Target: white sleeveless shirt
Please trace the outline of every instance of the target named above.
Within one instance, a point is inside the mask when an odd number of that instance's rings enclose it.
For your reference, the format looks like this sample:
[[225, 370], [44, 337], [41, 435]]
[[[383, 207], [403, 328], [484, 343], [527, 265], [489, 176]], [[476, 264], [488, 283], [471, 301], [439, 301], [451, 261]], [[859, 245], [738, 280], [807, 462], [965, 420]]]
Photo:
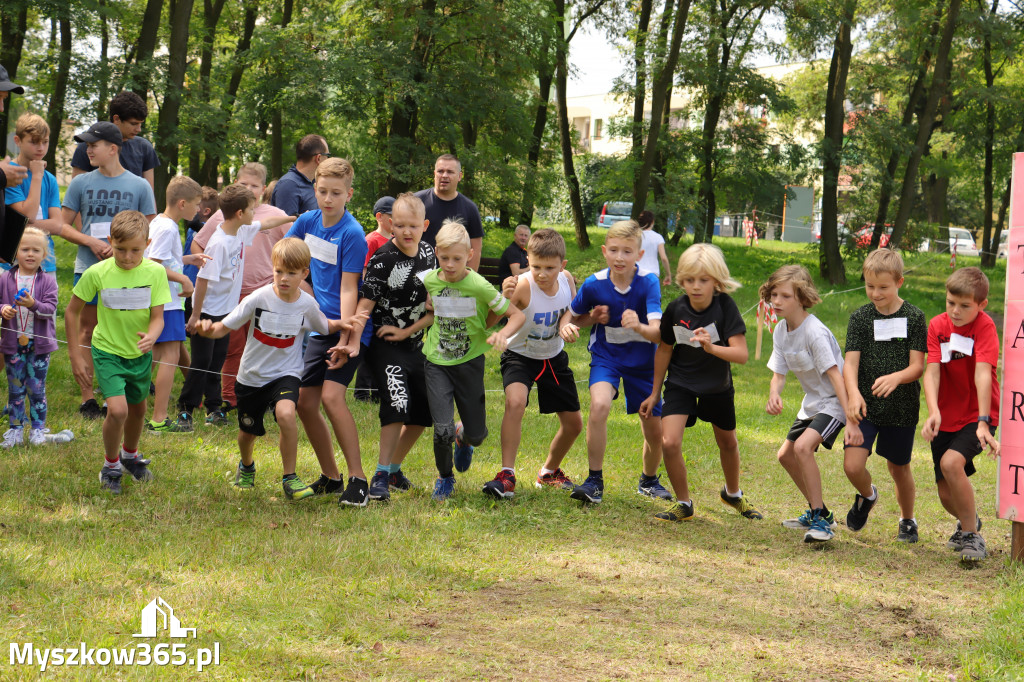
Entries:
[[564, 343], [559, 334], [559, 320], [572, 302], [572, 293], [566, 272], [562, 271], [557, 278], [558, 288], [555, 294], [550, 296], [542, 291], [534, 280], [532, 272], [527, 272], [519, 276], [520, 280], [525, 279], [530, 283], [531, 292], [529, 305], [523, 311], [526, 321], [521, 329], [509, 339], [508, 350], [531, 359], [542, 360], [554, 358], [563, 350]]

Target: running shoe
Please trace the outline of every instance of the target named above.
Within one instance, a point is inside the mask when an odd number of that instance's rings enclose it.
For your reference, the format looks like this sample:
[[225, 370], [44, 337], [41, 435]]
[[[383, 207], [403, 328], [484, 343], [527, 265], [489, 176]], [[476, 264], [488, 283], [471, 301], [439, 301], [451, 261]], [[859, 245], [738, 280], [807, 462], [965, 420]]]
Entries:
[[295, 475], [282, 480], [283, 491], [288, 500], [297, 501], [314, 496], [314, 492]]
[[23, 427], [16, 427], [10, 429], [4, 433], [3, 440], [0, 446], [5, 449], [10, 449], [16, 446], [23, 444], [24, 440]]
[[225, 412], [221, 409], [217, 409], [210, 412], [207, 416], [205, 422], [206, 426], [225, 426], [229, 423]]
[[244, 469], [241, 463], [239, 463], [236, 474], [235, 480], [233, 484], [235, 488], [248, 490], [254, 488], [255, 482], [256, 471], [255, 467], [248, 471]]
[[829, 541], [834, 537], [835, 533], [830, 522], [818, 512], [813, 512], [811, 518], [811, 523], [804, 536], [804, 543], [823, 543]]
[[[782, 526], [787, 528], [801, 530], [806, 530], [811, 527], [812, 515], [812, 511], [808, 508], [798, 517], [782, 521]], [[834, 513], [830, 510], [824, 518], [828, 521], [831, 529], [834, 530], [838, 527], [834, 517]]]
[[368, 493], [369, 500], [384, 501], [390, 500], [389, 472], [379, 470], [375, 472], [370, 481]]
[[319, 478], [309, 486], [313, 491], [315, 495], [338, 494], [343, 493], [344, 483], [343, 479], [333, 480], [322, 473]]
[[692, 502], [688, 505], [678, 501], [668, 509], [655, 514], [654, 517], [661, 520], [677, 522], [692, 520], [694, 516], [694, 507]]
[[120, 457], [120, 461], [123, 468], [127, 470], [137, 481], [146, 482], [154, 479], [154, 474], [147, 468], [151, 460], [143, 458], [137, 454], [134, 458], [125, 458], [126, 453], [121, 449]]
[[365, 507], [368, 501], [368, 484], [366, 480], [350, 477], [347, 485], [339, 500], [340, 504], [359, 507]]
[[734, 497], [728, 495], [724, 486], [720, 492], [720, 497], [723, 503], [733, 508], [746, 518], [756, 520], [764, 519], [762, 513], [753, 506], [744, 496]]
[[877, 501], [878, 492], [876, 486], [872, 484], [872, 493], [875, 499], [871, 500], [857, 493], [854, 502], [847, 515], [846, 520], [847, 527], [852, 531], [856, 532], [862, 529], [866, 523], [869, 513]]
[[90, 399], [80, 404], [78, 411], [81, 416], [87, 419], [94, 420], [102, 417], [103, 413], [96, 400], [94, 399]]
[[181, 433], [190, 432], [194, 429], [182, 425], [179, 421], [173, 420], [169, 417], [162, 422], [158, 422], [151, 420], [147, 421], [146, 430], [159, 433]]
[[457, 472], [466, 472], [471, 467], [474, 447], [463, 442], [462, 438], [464, 431], [462, 422], [461, 421], [456, 424], [456, 436], [454, 452], [454, 465]]
[[101, 470], [99, 477], [102, 489], [107, 491], [114, 495], [118, 495], [122, 493], [121, 481], [123, 473], [121, 468], [108, 467], [104, 465]]
[[397, 470], [389, 475], [388, 482], [390, 490], [394, 492], [407, 492], [415, 487], [409, 479], [404, 474], [401, 470]]
[[[963, 538], [964, 534], [960, 521], [958, 520], [955, 532], [952, 534], [947, 542], [947, 548], [958, 552], [962, 551], [963, 545]], [[982, 528], [982, 522], [979, 516], [976, 515], [976, 528], [978, 533]]]
[[985, 542], [979, 532], [963, 532], [962, 537], [961, 562], [966, 564], [978, 562], [986, 558], [987, 554]]
[[74, 440], [74, 434], [71, 430], [65, 429], [54, 434], [49, 432], [49, 429], [44, 429], [45, 436], [47, 443], [63, 444]]
[[482, 492], [498, 499], [505, 499], [512, 498], [514, 495], [516, 481], [515, 474], [502, 468], [495, 477], [494, 479], [484, 484]]
[[179, 413], [176, 421], [177, 431], [175, 432], [194, 432], [194, 422], [191, 413], [184, 411]]
[[29, 439], [29, 443], [32, 445], [43, 445], [47, 443], [46, 430], [42, 428], [34, 428], [30, 430]]
[[900, 519], [898, 526], [898, 533], [896, 538], [898, 542], [913, 543], [917, 543], [919, 538], [918, 531], [918, 527], [916, 521], [909, 519]]
[[453, 494], [456, 479], [454, 475], [447, 477], [438, 477], [435, 482], [434, 490], [431, 497], [435, 502], [444, 502]]
[[642, 474], [639, 480], [637, 492], [642, 495], [657, 499], [671, 501], [673, 498], [672, 494], [660, 483], [660, 476], [653, 476], [649, 477]]
[[570, 496], [573, 499], [594, 504], [598, 504], [602, 501], [603, 495], [603, 479], [595, 476], [588, 476], [583, 484], [575, 486]]
[[563, 490], [572, 491], [575, 486], [573, 483], [559, 467], [553, 472], [546, 474], [539, 473], [535, 482], [535, 488], [551, 487]]

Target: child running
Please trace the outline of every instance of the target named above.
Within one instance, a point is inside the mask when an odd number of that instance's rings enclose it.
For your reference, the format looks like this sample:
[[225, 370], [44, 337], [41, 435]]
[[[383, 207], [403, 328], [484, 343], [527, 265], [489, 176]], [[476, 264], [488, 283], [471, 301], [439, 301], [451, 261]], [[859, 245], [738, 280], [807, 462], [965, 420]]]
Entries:
[[[794, 372], [805, 394], [796, 418], [777, 454], [778, 459], [807, 501], [809, 507], [800, 517], [783, 521], [783, 527], [805, 530], [804, 543], [826, 542], [834, 538], [835, 516], [824, 504], [820, 471], [814, 457], [819, 444], [830, 449], [844, 424], [847, 410], [847, 395], [842, 375], [843, 359], [837, 342], [829, 329], [807, 310], [821, 301], [809, 273], [800, 265], [787, 265], [775, 271], [760, 288], [761, 299], [771, 303], [780, 320], [773, 334], [773, 351], [766, 366], [773, 371], [766, 411], [769, 415], [780, 415], [783, 409], [782, 393], [788, 371]], [[857, 426], [852, 423], [847, 430], [846, 442], [853, 445], [861, 444], [861, 435]]]
[[747, 519], [763, 519], [762, 514], [745, 498], [739, 484], [740, 461], [736, 431], [735, 393], [730, 363], [745, 364], [748, 358], [744, 322], [736, 304], [729, 294], [741, 285], [731, 278], [721, 249], [709, 244], [693, 244], [680, 256], [675, 279], [685, 292], [667, 306], [660, 324], [661, 343], [655, 355], [652, 393], [640, 406], [641, 416], [648, 416], [661, 398], [662, 385], [666, 384], [662, 414], [663, 448], [665, 468], [677, 498], [676, 504], [654, 517], [669, 521], [680, 521], [693, 519], [694, 509], [689, 493], [686, 467], [681, 448], [683, 433], [699, 419], [711, 423], [719, 451], [726, 485], [720, 491], [720, 499]]

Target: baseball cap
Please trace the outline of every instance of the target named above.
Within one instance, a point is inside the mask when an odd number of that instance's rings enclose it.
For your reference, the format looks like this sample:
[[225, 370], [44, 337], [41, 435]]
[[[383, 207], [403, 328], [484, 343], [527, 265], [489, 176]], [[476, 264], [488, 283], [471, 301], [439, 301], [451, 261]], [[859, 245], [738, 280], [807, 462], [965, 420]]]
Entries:
[[0, 64], [0, 91], [13, 92], [17, 94], [24, 94], [24, 87], [10, 81], [8, 71]]
[[90, 126], [88, 130], [78, 135], [74, 136], [74, 141], [88, 143], [102, 140], [120, 146], [123, 142], [121, 132], [115, 124], [107, 121], [98, 121]]
[[381, 213], [391, 215], [395, 199], [390, 196], [385, 196], [378, 199], [375, 204], [373, 210], [374, 215]]

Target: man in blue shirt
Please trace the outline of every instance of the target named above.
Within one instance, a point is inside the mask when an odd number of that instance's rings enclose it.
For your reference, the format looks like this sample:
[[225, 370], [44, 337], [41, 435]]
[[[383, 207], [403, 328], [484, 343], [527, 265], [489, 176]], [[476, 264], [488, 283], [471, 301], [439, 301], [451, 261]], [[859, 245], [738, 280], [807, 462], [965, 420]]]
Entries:
[[310, 134], [303, 137], [296, 145], [296, 162], [275, 184], [270, 201], [271, 205], [281, 209], [288, 215], [297, 215], [318, 209], [313, 181], [317, 168], [322, 161], [330, 157], [327, 141], [320, 135]]

